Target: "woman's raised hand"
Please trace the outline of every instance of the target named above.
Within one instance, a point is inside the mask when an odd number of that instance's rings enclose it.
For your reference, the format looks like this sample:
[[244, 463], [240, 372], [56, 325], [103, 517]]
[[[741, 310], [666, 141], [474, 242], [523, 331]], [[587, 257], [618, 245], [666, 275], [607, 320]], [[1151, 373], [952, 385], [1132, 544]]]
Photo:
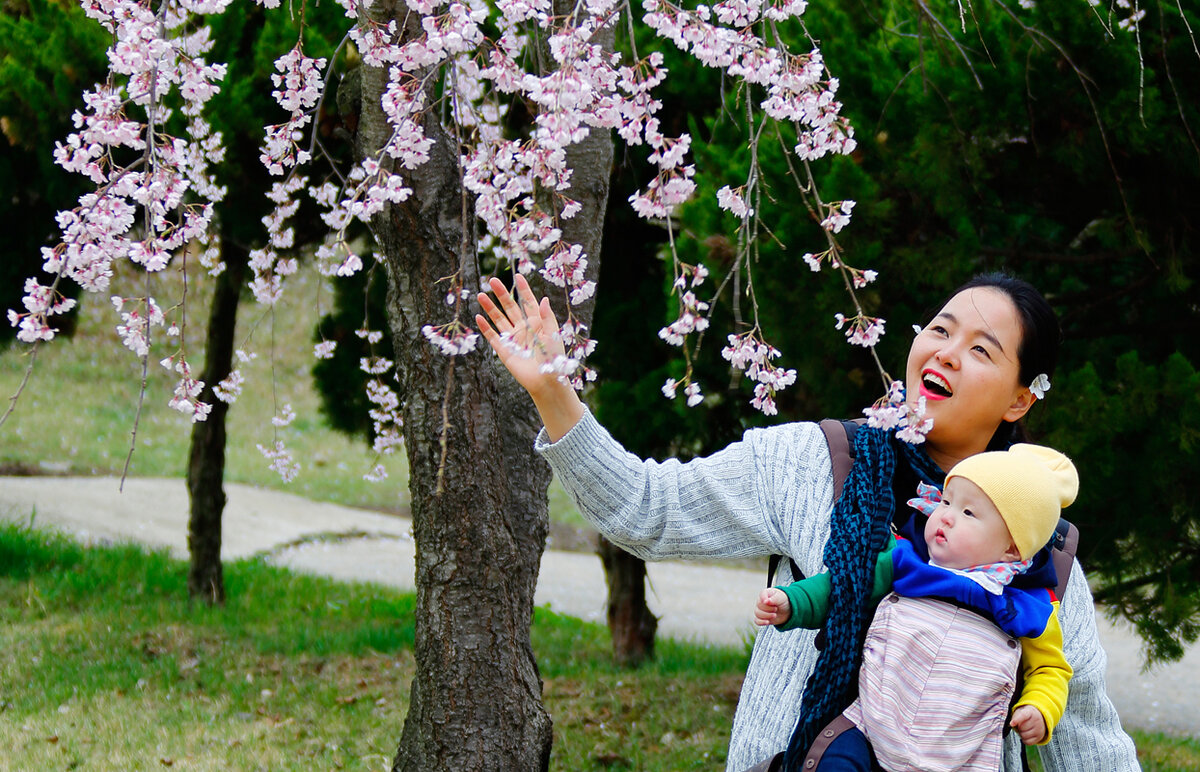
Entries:
[[575, 425], [583, 413], [583, 405], [573, 388], [560, 380], [556, 373], [542, 366], [565, 353], [556, 318], [547, 299], [538, 301], [525, 278], [518, 274], [515, 280], [516, 299], [499, 278], [491, 278], [490, 283], [496, 302], [486, 293], [479, 293], [478, 298], [483, 314], [476, 315], [476, 321], [481, 333], [519, 384], [529, 392], [540, 414], [551, 440], [556, 441]]

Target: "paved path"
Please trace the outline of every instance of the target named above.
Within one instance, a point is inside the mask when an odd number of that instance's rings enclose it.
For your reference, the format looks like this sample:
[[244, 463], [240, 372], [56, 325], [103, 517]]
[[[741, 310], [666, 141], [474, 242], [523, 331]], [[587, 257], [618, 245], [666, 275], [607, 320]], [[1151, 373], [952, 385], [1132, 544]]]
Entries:
[[[342, 579], [370, 581], [412, 589], [415, 551], [408, 519], [312, 501], [287, 494], [232, 484], [226, 486], [229, 502], [225, 511], [222, 555], [226, 560], [267, 552], [276, 564]], [[116, 478], [0, 477], [0, 518], [56, 528], [87, 542], [133, 541], [170, 550], [179, 557], [186, 557], [187, 493], [181, 479], [129, 479], [121, 492]], [[763, 583], [763, 572], [664, 561], [647, 566], [651, 585], [649, 605], [661, 617], [659, 633], [680, 639], [737, 645], [752, 633], [751, 605]], [[1108, 690], [1127, 727], [1200, 737], [1200, 646], [1192, 646], [1182, 661], [1142, 674], [1140, 640], [1127, 626], [1112, 623], [1098, 614], [1100, 636], [1109, 655]], [[535, 602], [562, 613], [602, 623], [604, 619], [605, 583], [599, 560], [592, 554], [547, 550], [543, 559]], [[348, 535], [352, 538], [323, 540], [322, 535]]]

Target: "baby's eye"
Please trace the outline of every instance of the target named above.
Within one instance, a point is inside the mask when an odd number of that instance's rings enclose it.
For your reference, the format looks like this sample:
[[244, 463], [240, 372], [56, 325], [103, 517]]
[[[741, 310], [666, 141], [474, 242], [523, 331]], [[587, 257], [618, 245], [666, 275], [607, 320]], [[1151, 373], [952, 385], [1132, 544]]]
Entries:
[[968, 517], [976, 517], [971, 509], [963, 509], [963, 514]]

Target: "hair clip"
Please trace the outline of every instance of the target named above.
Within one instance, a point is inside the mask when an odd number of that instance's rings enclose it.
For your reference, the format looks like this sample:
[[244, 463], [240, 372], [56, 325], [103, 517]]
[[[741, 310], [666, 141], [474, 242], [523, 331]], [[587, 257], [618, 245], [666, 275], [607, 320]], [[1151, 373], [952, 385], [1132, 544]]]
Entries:
[[1052, 387], [1049, 378], [1045, 373], [1040, 373], [1033, 381], [1029, 387], [1036, 399], [1044, 399], [1047, 391]]

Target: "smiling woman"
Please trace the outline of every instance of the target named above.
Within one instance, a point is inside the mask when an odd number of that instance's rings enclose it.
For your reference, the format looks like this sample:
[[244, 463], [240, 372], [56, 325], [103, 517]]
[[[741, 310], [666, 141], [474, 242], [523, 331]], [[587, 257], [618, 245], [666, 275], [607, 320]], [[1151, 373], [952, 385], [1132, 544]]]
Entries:
[[[1018, 421], [1035, 401], [1028, 387], [1038, 375], [1052, 376], [1060, 334], [1052, 309], [1032, 285], [1006, 275], [979, 276], [955, 292], [913, 342], [906, 375], [909, 400], [924, 399], [935, 426], [922, 446], [909, 445], [888, 431], [863, 426], [855, 435], [855, 461], [841, 496], [835, 499], [830, 456], [821, 428], [807, 422], [749, 430], [741, 440], [712, 455], [687, 462], [643, 460], [629, 453], [602, 428], [572, 390], [541, 366], [563, 352], [557, 322], [547, 302], [539, 302], [521, 276], [517, 276], [515, 297], [496, 279], [491, 283], [496, 298], [480, 295], [479, 328], [511, 373], [531, 395], [546, 426], [536, 445], [586, 518], [611, 541], [645, 560], [788, 555], [807, 576], [828, 567], [832, 578], [826, 646], [818, 658], [811, 633], [800, 631], [783, 635], [768, 627], [757, 637], [740, 698], [729, 749], [728, 769], [738, 772], [787, 748], [788, 765], [801, 761], [813, 736], [853, 699], [853, 674], [861, 655], [861, 621], [876, 558], [893, 526], [920, 539], [925, 517], [904, 505], [918, 483], [941, 484], [946, 464], [1012, 441]], [[1051, 772], [1075, 769], [1136, 770], [1139, 762], [1105, 691], [1102, 650], [1096, 637], [1094, 611], [1086, 580], [1076, 563], [1063, 597], [1061, 621], [1074, 674], [1066, 712], [1040, 757]], [[1006, 744], [1005, 769], [1020, 769], [1019, 741], [1014, 736]], [[783, 560], [779, 582], [793, 578]], [[511, 342], [527, 343], [532, 355], [524, 355]]]
[[[1014, 438], [1015, 426], [1036, 400], [1029, 388], [1038, 373], [1052, 373], [1060, 330], [1053, 314], [1038, 313], [1046, 302], [1032, 303], [1031, 298], [1018, 291], [1010, 292], [1004, 276], [988, 275], [973, 280], [951, 298], [928, 325], [915, 338], [910, 349], [906, 372], [907, 394], [912, 402], [924, 397], [926, 414], [935, 421], [928, 436], [930, 456], [945, 470], [963, 458], [989, 447], [1002, 447]], [[1055, 343], [1052, 348], [1041, 342], [1048, 338]]]

